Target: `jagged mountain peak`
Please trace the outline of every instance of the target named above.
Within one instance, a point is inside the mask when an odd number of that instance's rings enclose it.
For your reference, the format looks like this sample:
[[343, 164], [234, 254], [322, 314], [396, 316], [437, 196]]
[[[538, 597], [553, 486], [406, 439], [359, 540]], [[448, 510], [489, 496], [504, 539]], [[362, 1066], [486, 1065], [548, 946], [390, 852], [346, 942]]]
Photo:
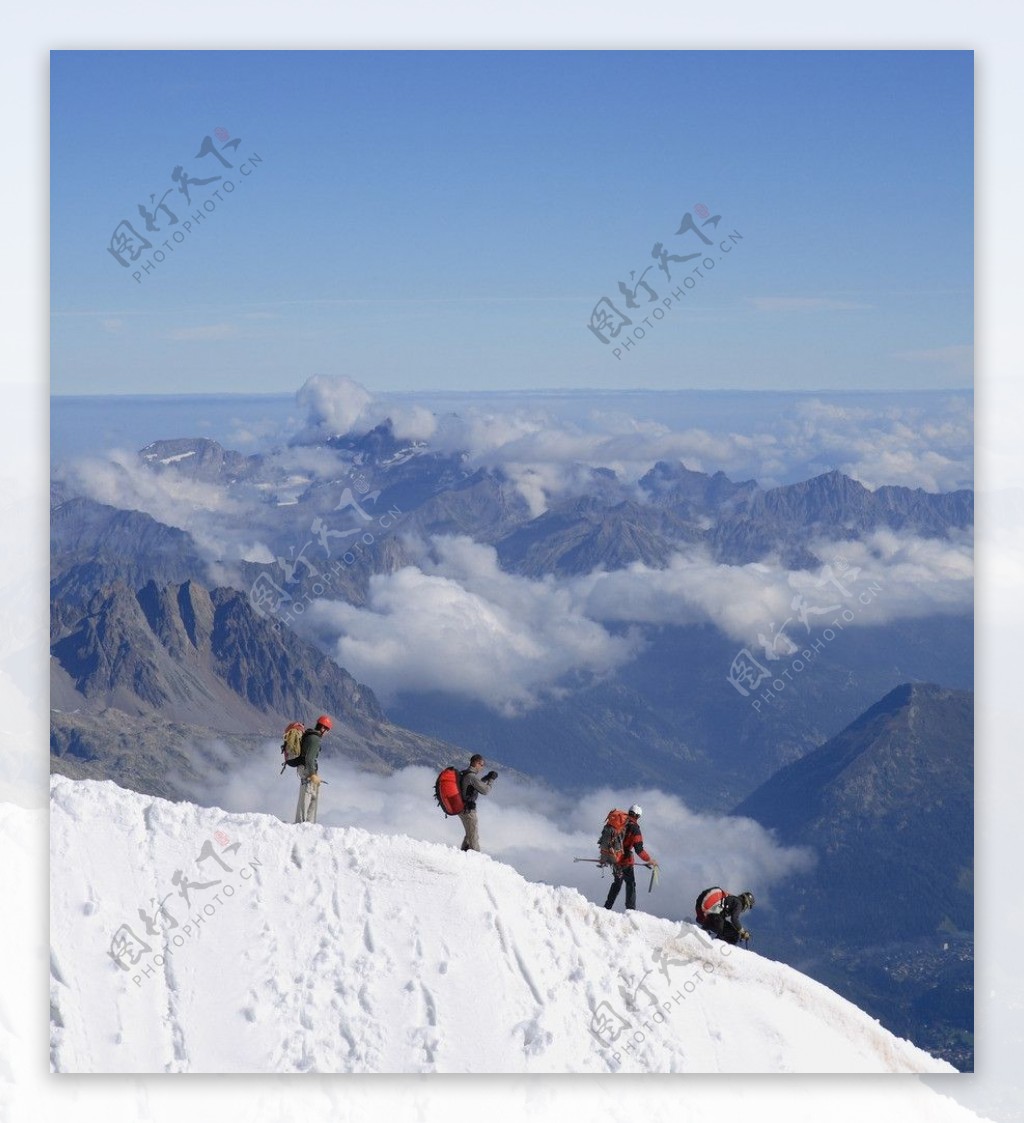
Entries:
[[241, 478], [254, 472], [261, 461], [261, 456], [248, 457], [234, 450], [227, 449], [216, 441], [209, 438], [198, 437], [159, 440], [144, 447], [136, 454], [140, 463], [151, 470], [161, 472], [170, 471], [195, 479], [220, 482]]
[[372, 692], [356, 683], [352, 676], [286, 627], [276, 627], [255, 612], [246, 596], [233, 588], [207, 588], [191, 579], [178, 584], [159, 585], [152, 579], [136, 592], [119, 581], [95, 593], [87, 612], [53, 648], [54, 657], [86, 699], [142, 714], [157, 706], [180, 720], [206, 724], [210, 729], [267, 728], [300, 714], [322, 711], [364, 722], [383, 721], [383, 714]]
[[397, 437], [391, 418], [386, 418], [367, 432], [332, 436], [325, 441], [326, 446], [350, 456], [355, 464], [384, 468], [398, 464], [428, 449], [426, 441]]

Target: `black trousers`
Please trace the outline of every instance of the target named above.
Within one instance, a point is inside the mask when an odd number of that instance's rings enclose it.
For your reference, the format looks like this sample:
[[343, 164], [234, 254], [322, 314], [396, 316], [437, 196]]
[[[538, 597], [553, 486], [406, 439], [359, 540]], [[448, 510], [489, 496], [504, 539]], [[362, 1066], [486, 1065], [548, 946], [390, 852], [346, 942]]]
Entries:
[[727, 917], [720, 914], [713, 914], [706, 917], [702, 925], [705, 930], [715, 937], [733, 945], [739, 943], [739, 932]]
[[626, 896], [625, 907], [628, 911], [636, 908], [636, 885], [634, 867], [630, 865], [622, 867], [613, 867], [613, 880], [604, 907], [608, 909], [612, 909], [624, 881], [626, 885]]

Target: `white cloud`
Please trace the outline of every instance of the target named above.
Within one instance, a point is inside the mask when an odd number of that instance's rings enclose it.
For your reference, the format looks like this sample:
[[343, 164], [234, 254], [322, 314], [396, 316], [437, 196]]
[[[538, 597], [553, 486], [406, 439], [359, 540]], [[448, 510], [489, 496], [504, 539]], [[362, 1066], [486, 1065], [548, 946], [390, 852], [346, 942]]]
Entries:
[[781, 444], [790, 456], [799, 449], [816, 467], [834, 466], [873, 489], [886, 483], [919, 488], [935, 493], [973, 486], [973, 410], [963, 398], [951, 397], [929, 410], [895, 406], [884, 409], [851, 408], [814, 400], [800, 404], [795, 421], [783, 432]]
[[736, 566], [714, 562], [704, 551], [675, 555], [665, 569], [652, 569], [638, 562], [626, 569], [574, 578], [573, 585], [580, 607], [591, 619], [608, 622], [683, 625], [709, 621], [730, 638], [756, 649], [764, 636], [769, 643], [781, 631], [796, 644], [846, 611], [855, 615], [845, 626], [868, 626], [941, 613], [968, 613], [973, 603], [973, 552], [969, 534], [958, 534], [946, 539], [921, 538], [880, 529], [859, 542], [814, 542], [811, 547], [824, 564], [815, 571], [791, 571], [769, 561]]
[[360, 421], [373, 399], [370, 393], [361, 385], [352, 379], [344, 376], [314, 375], [305, 382], [296, 395], [297, 404], [307, 411], [307, 422], [310, 429], [321, 436], [343, 435], [352, 431]]
[[140, 464], [136, 454], [122, 450], [113, 450], [106, 459], [85, 458], [75, 463], [70, 472], [71, 479], [85, 494], [98, 501], [121, 509], [144, 511], [164, 524], [201, 535], [206, 516], [239, 516], [242, 512], [242, 506], [230, 497], [220, 486], [171, 471], [155, 472]]
[[306, 423], [299, 439], [322, 438], [369, 430], [390, 417], [396, 438], [412, 440], [427, 440], [436, 433], [438, 421], [431, 411], [420, 405], [395, 403], [388, 405], [379, 401], [361, 384], [346, 376], [315, 375], [306, 381], [296, 395], [297, 404], [306, 411]]
[[380, 420], [390, 417], [396, 438], [411, 440], [428, 440], [434, 436], [438, 426], [438, 419], [431, 411], [421, 406], [411, 406], [391, 405], [386, 410], [382, 403], [374, 402], [374, 410], [379, 416]]
[[724, 634], [743, 642], [756, 637], [757, 628], [766, 628], [770, 619], [784, 619], [793, 595], [784, 568], [763, 563], [734, 566], [714, 562], [703, 550], [689, 555], [675, 554], [664, 569], [655, 569], [638, 562], [625, 569], [595, 573], [574, 579], [574, 589], [589, 617], [599, 621], [686, 625], [712, 621]]
[[275, 556], [271, 550], [262, 542], [256, 542], [249, 546], [242, 546], [239, 551], [239, 558], [243, 561], [256, 564], [272, 564], [275, 560]]
[[614, 637], [601, 625], [584, 616], [569, 591], [552, 580], [534, 581], [502, 572], [494, 549], [460, 537], [435, 539], [436, 558], [371, 578], [367, 605], [363, 608], [337, 602], [317, 602], [309, 617], [322, 635], [333, 638], [336, 661], [387, 698], [403, 691], [438, 691], [476, 700], [508, 715], [527, 709], [545, 695], [557, 694], [566, 676], [600, 677], [634, 656], [639, 640], [634, 637]]

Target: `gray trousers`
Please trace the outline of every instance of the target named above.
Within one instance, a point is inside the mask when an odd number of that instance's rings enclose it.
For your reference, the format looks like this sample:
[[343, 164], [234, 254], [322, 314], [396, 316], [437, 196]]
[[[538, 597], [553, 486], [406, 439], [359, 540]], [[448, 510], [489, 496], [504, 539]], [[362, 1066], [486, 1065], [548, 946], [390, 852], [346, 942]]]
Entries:
[[320, 785], [309, 782], [308, 775], [304, 765], [300, 765], [297, 769], [300, 779], [300, 784], [295, 823], [309, 822], [315, 823], [317, 819], [317, 809], [319, 789]]
[[477, 811], [473, 809], [459, 813], [459, 817], [463, 824], [465, 832], [465, 836], [461, 847], [462, 851], [472, 850], [480, 851]]

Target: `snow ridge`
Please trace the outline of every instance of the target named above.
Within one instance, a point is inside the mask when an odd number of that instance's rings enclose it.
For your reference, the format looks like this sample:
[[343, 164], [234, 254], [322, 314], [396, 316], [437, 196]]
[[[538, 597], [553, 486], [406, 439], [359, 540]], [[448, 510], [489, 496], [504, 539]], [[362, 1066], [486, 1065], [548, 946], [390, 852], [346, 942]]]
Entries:
[[63, 1072], [948, 1072], [953, 1068], [894, 1036], [846, 1000], [783, 964], [709, 941], [694, 927], [636, 913], [608, 912], [573, 889], [533, 883], [491, 858], [401, 836], [287, 823], [265, 814], [237, 814], [139, 795], [110, 783], [56, 778], [51, 779], [51, 1068]]

